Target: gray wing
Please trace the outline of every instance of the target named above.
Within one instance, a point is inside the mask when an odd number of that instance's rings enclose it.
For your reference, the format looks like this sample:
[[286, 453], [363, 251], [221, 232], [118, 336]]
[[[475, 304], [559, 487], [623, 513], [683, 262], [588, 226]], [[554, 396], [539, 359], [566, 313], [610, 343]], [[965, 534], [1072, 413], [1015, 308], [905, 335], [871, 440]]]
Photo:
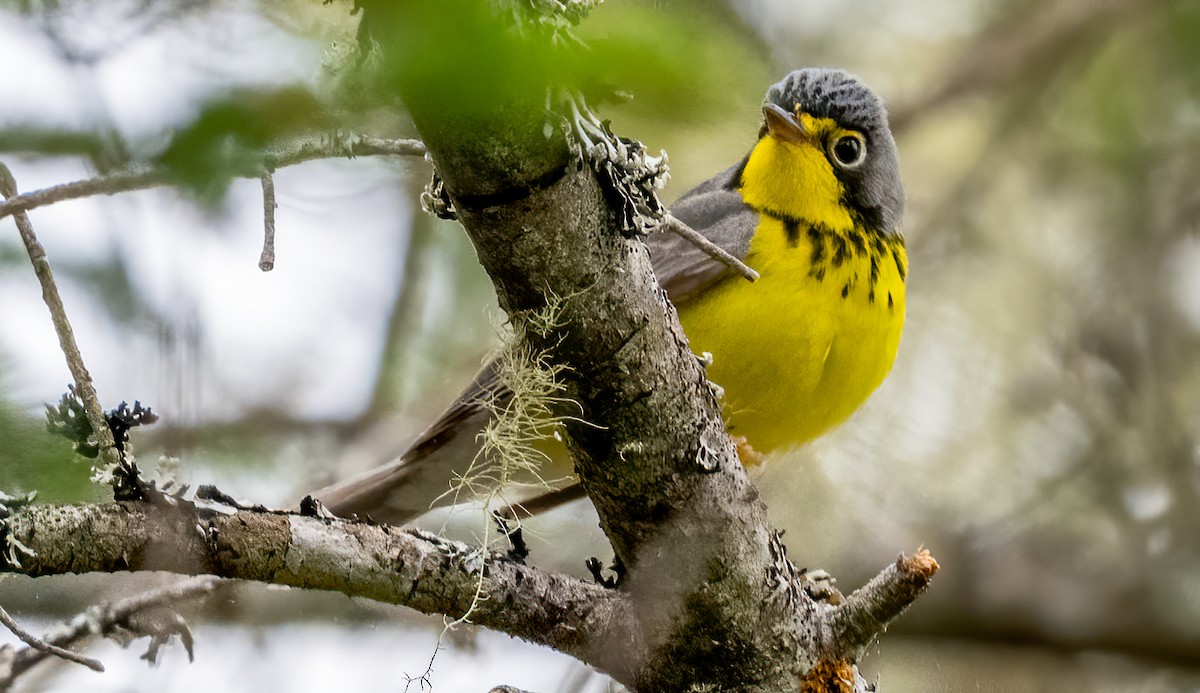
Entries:
[[[714, 243], [739, 259], [745, 259], [759, 216], [743, 202], [742, 196], [733, 186], [743, 167], [744, 161], [711, 178], [685, 194], [671, 206], [671, 213], [678, 219], [702, 234]], [[735, 275], [728, 266], [712, 258], [687, 240], [671, 232], [660, 232], [651, 235], [646, 240], [658, 281], [673, 302], [679, 304], [717, 283]]]

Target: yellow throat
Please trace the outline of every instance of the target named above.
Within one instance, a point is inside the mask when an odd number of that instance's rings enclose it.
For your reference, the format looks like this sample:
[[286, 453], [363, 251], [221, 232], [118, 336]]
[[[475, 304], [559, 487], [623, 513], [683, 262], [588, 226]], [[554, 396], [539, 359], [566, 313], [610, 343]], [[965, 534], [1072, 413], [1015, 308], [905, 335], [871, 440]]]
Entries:
[[[768, 133], [754, 146], [741, 175], [741, 195], [760, 216], [745, 262], [762, 274], [755, 284], [733, 278], [680, 305], [680, 317], [694, 351], [714, 354], [707, 377], [725, 389], [724, 412], [731, 434], [745, 436], [751, 446], [763, 452], [800, 446], [846, 420], [884, 380], [894, 362], [904, 321], [907, 260], [902, 235], [870, 227], [844, 203], [845, 189], [822, 150], [806, 142], [785, 142]], [[834, 120], [801, 115], [806, 127], [821, 141], [840, 132]]]

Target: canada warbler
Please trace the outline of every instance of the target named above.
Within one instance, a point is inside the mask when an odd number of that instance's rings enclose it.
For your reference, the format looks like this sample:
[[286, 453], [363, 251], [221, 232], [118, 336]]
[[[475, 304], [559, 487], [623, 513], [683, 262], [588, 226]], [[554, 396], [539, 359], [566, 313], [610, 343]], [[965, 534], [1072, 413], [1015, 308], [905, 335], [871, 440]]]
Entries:
[[[792, 72], [767, 90], [759, 138], [744, 160], [686, 193], [671, 208], [673, 215], [758, 271], [761, 278], [750, 283], [679, 235], [658, 232], [647, 240], [658, 281], [676, 305], [693, 351], [712, 354], [707, 377], [724, 389], [724, 414], [731, 434], [744, 439], [743, 456], [801, 445], [847, 419], [881, 383], [893, 364], [904, 321], [907, 257], [899, 225], [904, 203], [896, 154], [884, 106], [861, 81], [841, 70], [805, 69]], [[496, 364], [486, 365], [463, 395], [396, 461], [314, 494], [335, 514], [368, 513], [380, 521], [399, 522], [423, 513], [446, 488], [455, 464], [460, 474], [473, 457], [474, 438], [487, 420], [483, 394], [497, 391]]]

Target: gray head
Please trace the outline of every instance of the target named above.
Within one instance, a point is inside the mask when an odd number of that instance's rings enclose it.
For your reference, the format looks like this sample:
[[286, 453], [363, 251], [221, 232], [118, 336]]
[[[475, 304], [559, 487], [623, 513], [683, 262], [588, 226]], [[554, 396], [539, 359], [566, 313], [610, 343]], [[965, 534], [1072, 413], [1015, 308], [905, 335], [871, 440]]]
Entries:
[[824, 150], [846, 191], [845, 202], [871, 226], [885, 232], [897, 232], [903, 211], [904, 197], [900, 179], [895, 143], [889, 129], [885, 105], [857, 78], [841, 69], [807, 68], [789, 73], [785, 78], [768, 89], [764, 103], [765, 122], [761, 133], [766, 133], [773, 117], [781, 111], [787, 114], [805, 113], [815, 118], [830, 118], [841, 128], [862, 134], [862, 141], [825, 142]]

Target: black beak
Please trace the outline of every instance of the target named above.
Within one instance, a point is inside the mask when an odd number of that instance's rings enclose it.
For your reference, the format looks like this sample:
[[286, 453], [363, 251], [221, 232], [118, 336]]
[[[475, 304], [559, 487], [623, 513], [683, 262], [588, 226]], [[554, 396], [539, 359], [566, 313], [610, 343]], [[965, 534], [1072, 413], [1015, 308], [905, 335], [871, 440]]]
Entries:
[[781, 107], [773, 103], [768, 103], [762, 108], [768, 133], [783, 141], [795, 143], [805, 143], [816, 146], [815, 140], [812, 133], [808, 131], [800, 121]]

